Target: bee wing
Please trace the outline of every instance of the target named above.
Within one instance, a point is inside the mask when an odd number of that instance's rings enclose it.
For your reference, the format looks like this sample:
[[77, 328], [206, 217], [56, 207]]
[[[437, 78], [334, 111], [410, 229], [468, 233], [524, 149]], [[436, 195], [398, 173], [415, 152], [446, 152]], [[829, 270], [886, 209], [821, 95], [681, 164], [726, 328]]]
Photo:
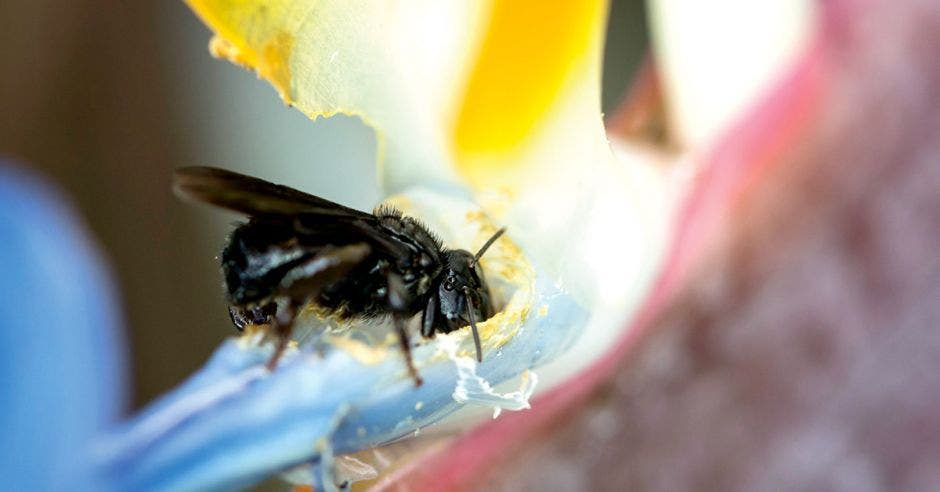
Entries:
[[371, 214], [356, 210], [294, 189], [223, 169], [208, 167], [187, 167], [178, 169], [174, 173], [174, 190], [182, 199], [203, 202], [251, 216], [290, 215], [304, 214], [343, 217], [374, 218]]

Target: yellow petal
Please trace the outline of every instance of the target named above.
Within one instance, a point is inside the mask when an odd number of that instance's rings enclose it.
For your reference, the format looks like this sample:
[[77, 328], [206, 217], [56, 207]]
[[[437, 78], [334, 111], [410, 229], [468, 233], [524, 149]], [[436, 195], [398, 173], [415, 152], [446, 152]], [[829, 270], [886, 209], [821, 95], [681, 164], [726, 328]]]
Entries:
[[604, 140], [599, 108], [601, 54], [607, 2], [600, 0], [576, 2], [433, 0], [400, 2], [340, 0], [186, 0], [216, 34], [211, 44], [213, 54], [254, 69], [277, 89], [282, 98], [312, 118], [340, 113], [357, 115], [377, 131], [386, 168], [382, 172], [388, 190], [398, 190], [419, 182], [456, 182], [468, 179], [479, 188], [518, 185], [533, 164], [544, 159], [538, 150], [561, 145], [584, 157], [583, 148]]
[[217, 35], [211, 44], [213, 53], [256, 70], [259, 76], [271, 82], [284, 100], [313, 118], [341, 113], [359, 116], [376, 131], [380, 145], [380, 158], [391, 165], [385, 175], [387, 189], [397, 190], [419, 182], [456, 182], [445, 136], [445, 116], [451, 112], [482, 31], [481, 27], [488, 3], [463, 0], [388, 1], [352, 0], [187, 0], [191, 7]]

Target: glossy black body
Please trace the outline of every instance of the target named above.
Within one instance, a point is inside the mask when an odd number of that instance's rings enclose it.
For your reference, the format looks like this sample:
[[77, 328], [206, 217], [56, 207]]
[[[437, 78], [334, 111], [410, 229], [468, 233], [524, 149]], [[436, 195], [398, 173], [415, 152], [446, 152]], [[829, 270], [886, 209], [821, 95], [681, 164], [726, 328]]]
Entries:
[[474, 254], [463, 250], [449, 250], [420, 222], [393, 209], [381, 207], [373, 213], [362, 212], [286, 187], [216, 168], [181, 168], [176, 174], [176, 191], [184, 196], [245, 214], [249, 219], [233, 231], [221, 255], [221, 264], [233, 322], [239, 330], [248, 324], [272, 323], [285, 338], [298, 309], [312, 303], [323, 312], [344, 319], [394, 315], [406, 354], [411, 351], [403, 326], [403, 321], [421, 312], [421, 334], [432, 338], [436, 332], [447, 333], [494, 315], [489, 289]]
[[[252, 218], [234, 230], [220, 256], [227, 294], [232, 305], [246, 309], [265, 306], [283, 295], [299, 303], [311, 302], [340, 318], [370, 318], [400, 312], [409, 317], [425, 310], [431, 296], [441, 296], [433, 330], [423, 334], [429, 337], [436, 332], [449, 332], [467, 325], [466, 307], [460, 287], [471, 286], [479, 297], [477, 319], [485, 319], [493, 314], [489, 293], [479, 266], [468, 267], [474, 255], [462, 250], [448, 250], [419, 222], [390, 209], [381, 209], [368, 217], [344, 218], [298, 215], [294, 217], [265, 216]], [[370, 252], [341, 277], [324, 282], [315, 289], [305, 289], [295, 293], [291, 287], [295, 281], [286, 280], [293, 271], [310, 260], [330, 254], [334, 249], [357, 244], [368, 244]], [[399, 278], [402, 286], [396, 291], [402, 302], [395, 307], [389, 298], [389, 274]]]

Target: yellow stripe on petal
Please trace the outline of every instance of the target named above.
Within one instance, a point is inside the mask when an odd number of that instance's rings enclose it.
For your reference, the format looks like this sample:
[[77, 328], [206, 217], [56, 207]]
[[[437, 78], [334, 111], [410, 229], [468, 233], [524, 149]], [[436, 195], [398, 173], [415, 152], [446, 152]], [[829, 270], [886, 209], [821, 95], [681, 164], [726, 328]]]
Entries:
[[[458, 158], [467, 156], [501, 154], [513, 151], [531, 135], [559, 97], [574, 70], [585, 70], [585, 61], [590, 58], [606, 16], [606, 2], [602, 0], [574, 1], [515, 0], [495, 2], [492, 8], [489, 25], [468, 82], [453, 129], [453, 142]], [[486, 161], [491, 166], [503, 166], [504, 162], [472, 159], [475, 167]]]

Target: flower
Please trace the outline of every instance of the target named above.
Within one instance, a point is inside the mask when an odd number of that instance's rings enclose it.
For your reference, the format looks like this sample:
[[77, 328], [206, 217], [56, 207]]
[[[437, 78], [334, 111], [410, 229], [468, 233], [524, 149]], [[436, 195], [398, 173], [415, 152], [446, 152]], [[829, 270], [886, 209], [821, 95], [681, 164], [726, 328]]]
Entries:
[[[227, 341], [192, 379], [119, 429], [101, 447], [105, 470], [124, 488], [227, 488], [249, 484], [280, 470], [296, 469], [288, 476], [314, 479], [318, 488], [342, 483], [339, 457], [410, 436], [460, 409], [466, 400], [524, 409], [535, 378], [527, 371], [538, 366], [542, 388], [552, 388], [621, 340], [623, 323], [648, 295], [662, 265], [672, 229], [670, 217], [687, 190], [686, 180], [651, 164], [629, 146], [610, 146], [599, 109], [600, 63], [606, 4], [599, 0], [546, 7], [539, 2], [441, 3], [263, 2], [191, 0], [190, 5], [216, 33], [210, 45], [212, 53], [249, 67], [273, 84], [284, 101], [313, 118], [342, 112], [359, 116], [375, 130], [381, 147], [381, 179], [394, 204], [426, 221], [450, 244], [472, 250], [502, 224], [511, 231], [483, 262], [507, 304], [499, 315], [482, 325], [485, 359], [478, 367], [468, 363], [469, 341], [464, 333], [416, 348], [416, 361], [427, 384], [413, 389], [397, 356], [378, 340], [363, 344], [361, 331], [303, 341], [271, 375], [261, 367], [271, 348], [251, 338]], [[520, 389], [508, 395], [491, 387], [522, 378]]]
[[630, 309], [641, 300], [657, 269], [669, 222], [645, 220], [670, 208], [680, 186], [652, 168], [627, 171], [608, 145], [598, 106], [601, 51], [606, 7], [600, 0], [546, 8], [537, 3], [451, 4], [315, 2], [255, 2], [195, 1], [189, 3], [216, 33], [210, 45], [214, 54], [251, 67], [275, 86], [284, 101], [313, 117], [341, 112], [357, 115], [375, 129], [382, 148], [381, 177], [392, 203], [425, 221], [451, 245], [473, 250], [503, 224], [511, 231], [484, 258], [484, 267], [505, 305], [497, 316], [481, 325], [486, 357], [477, 367], [466, 357], [473, 347], [466, 332], [418, 347], [414, 354], [425, 384], [416, 390], [405, 374], [396, 348], [380, 340], [362, 343], [369, 330], [307, 340], [270, 375], [260, 366], [271, 348], [248, 339], [226, 341], [202, 371], [113, 434], [101, 447], [106, 470], [126, 488], [192, 488], [241, 486], [308, 462], [315, 467], [314, 479], [334, 482], [334, 457], [388, 443], [412, 434], [471, 403], [523, 409], [539, 375], [540, 387], [549, 387], [590, 360], [585, 355], [614, 340]]
[[[674, 136], [695, 182], [642, 163], [636, 150], [619, 141], [609, 149], [596, 106], [598, 41], [604, 10], [599, 2], [565, 6], [564, 15], [545, 15], [541, 5], [394, 4], [192, 1], [194, 7], [218, 33], [214, 52], [253, 67], [279, 89], [286, 100], [312, 116], [342, 111], [360, 115], [380, 132], [385, 148], [383, 177], [396, 202], [433, 222], [455, 243], [472, 242], [498, 222], [514, 232], [486, 266], [502, 284], [508, 308], [484, 329], [490, 356], [479, 368], [464, 362], [460, 335], [417, 350], [427, 386], [415, 391], [381, 343], [364, 344], [353, 336], [304, 341], [272, 375], [261, 368], [271, 350], [250, 337], [225, 341], [207, 365], [177, 390], [103, 436], [96, 431], [112, 418], [120, 397], [119, 368], [110, 294], [86, 242], [48, 192], [16, 173], [0, 175], [3, 225], [12, 233], [1, 254], [14, 301], [2, 333], [11, 338], [37, 326], [69, 327], [39, 346], [23, 335], [4, 344], [12, 375], [12, 410], [3, 415], [3, 432], [28, 467], [3, 471], [14, 486], [133, 489], [216, 489], [246, 486], [291, 466], [288, 477], [327, 488], [376, 472], [349, 452], [413, 432], [453, 412], [464, 397], [523, 409], [532, 377], [513, 394], [488, 387], [540, 363], [565, 369], [526, 412], [482, 424], [463, 419], [464, 436], [438, 435], [384, 482], [419, 489], [480, 486], [486, 480], [521, 486], [620, 488], [833, 488], [850, 483], [876, 488], [935, 488], [937, 344], [936, 190], [937, 64], [928, 46], [937, 39], [937, 15], [927, 6], [881, 2], [792, 3], [760, 27], [783, 42], [769, 69], [742, 85], [698, 85], [670, 51], [688, 45], [664, 19], [680, 17], [665, 0], [654, 5], [662, 88], [671, 95]], [[743, 94], [750, 96], [703, 111], [690, 102]], [[39, 302], [29, 326], [15, 325], [23, 308]], [[56, 355], [52, 366], [21, 354]], [[51, 412], [49, 401], [67, 403], [70, 412]], [[520, 69], [520, 56], [531, 56], [532, 74]], [[761, 12], [743, 10], [749, 28]], [[96, 464], [83, 460], [90, 441]]]

